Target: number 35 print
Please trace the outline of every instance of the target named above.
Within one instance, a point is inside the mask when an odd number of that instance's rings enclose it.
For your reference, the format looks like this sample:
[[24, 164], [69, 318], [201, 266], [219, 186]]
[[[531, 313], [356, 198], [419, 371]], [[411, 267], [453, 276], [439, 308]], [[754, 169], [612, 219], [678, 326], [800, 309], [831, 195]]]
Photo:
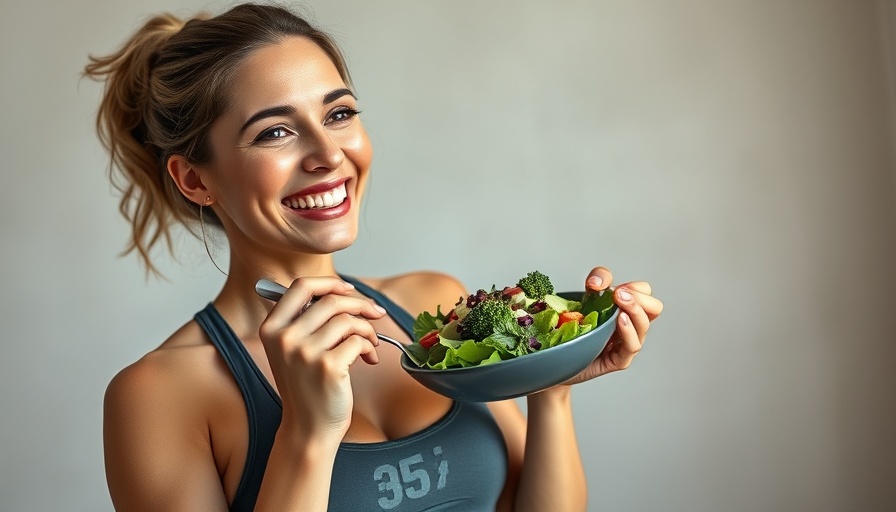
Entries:
[[[422, 453], [418, 453], [398, 461], [397, 467], [391, 464], [384, 464], [376, 468], [373, 473], [374, 480], [378, 482], [378, 488], [382, 495], [377, 502], [383, 510], [389, 510], [395, 508], [401, 503], [405, 496], [410, 499], [417, 499], [425, 497], [432, 491], [435, 480], [435, 491], [443, 489], [447, 485], [448, 467], [448, 461], [442, 458], [442, 446], [435, 446], [432, 451], [433, 456], [441, 459], [437, 465], [431, 462], [427, 465]], [[427, 471], [427, 467], [434, 470], [432, 475]]]

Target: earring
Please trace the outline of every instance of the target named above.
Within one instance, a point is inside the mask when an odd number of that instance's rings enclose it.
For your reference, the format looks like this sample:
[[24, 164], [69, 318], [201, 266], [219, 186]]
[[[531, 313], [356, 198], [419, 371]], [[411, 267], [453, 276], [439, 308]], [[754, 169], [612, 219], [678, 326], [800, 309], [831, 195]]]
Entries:
[[206, 235], [203, 212], [203, 207], [211, 205], [211, 199], [207, 196], [204, 203], [199, 205], [199, 216], [202, 238], [203, 244], [209, 258], [218, 271], [222, 273], [224, 276], [228, 276], [215, 261], [211, 253], [207, 242]]

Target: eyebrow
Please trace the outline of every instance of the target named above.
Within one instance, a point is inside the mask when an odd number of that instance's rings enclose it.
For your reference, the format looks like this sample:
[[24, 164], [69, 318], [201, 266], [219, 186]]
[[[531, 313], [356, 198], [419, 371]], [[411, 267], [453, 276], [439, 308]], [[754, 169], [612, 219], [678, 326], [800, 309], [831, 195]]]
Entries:
[[[296, 108], [289, 105], [281, 105], [261, 110], [250, 117], [241, 127], [240, 132], [241, 134], [251, 125], [264, 118], [282, 116], [288, 116], [296, 113]], [[341, 88], [330, 92], [324, 96], [322, 103], [324, 105], [331, 103], [344, 96], [348, 95], [357, 99], [353, 92], [346, 88]]]
[[297, 111], [294, 107], [287, 105], [282, 105], [265, 109], [258, 112], [251, 116], [242, 126], [240, 130], [240, 135], [251, 125], [264, 118], [282, 116], [288, 116], [293, 114]]
[[324, 96], [323, 101], [324, 105], [331, 103], [344, 96], [348, 95], [353, 98], [357, 99], [353, 92], [346, 88], [341, 88], [333, 91]]

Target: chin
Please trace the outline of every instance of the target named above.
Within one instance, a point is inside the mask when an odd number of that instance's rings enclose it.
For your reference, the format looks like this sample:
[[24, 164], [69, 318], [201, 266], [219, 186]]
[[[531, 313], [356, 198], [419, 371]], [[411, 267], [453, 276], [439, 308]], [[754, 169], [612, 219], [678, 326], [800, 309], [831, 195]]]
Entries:
[[316, 242], [312, 250], [315, 254], [329, 254], [337, 252], [350, 247], [355, 241], [357, 237], [357, 233], [353, 232], [354, 233], [343, 233], [337, 234], [324, 240], [314, 241]]

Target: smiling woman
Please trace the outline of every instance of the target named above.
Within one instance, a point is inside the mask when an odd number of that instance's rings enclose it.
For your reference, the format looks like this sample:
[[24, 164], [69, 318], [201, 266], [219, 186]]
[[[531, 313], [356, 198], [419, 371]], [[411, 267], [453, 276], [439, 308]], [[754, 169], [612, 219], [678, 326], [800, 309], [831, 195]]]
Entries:
[[[360, 202], [369, 171], [372, 153], [369, 139], [359, 118], [355, 95], [347, 88], [346, 79], [327, 53], [311, 39], [290, 35], [280, 41], [257, 49], [243, 58], [233, 72], [231, 80], [240, 96], [224, 100], [229, 109], [218, 115], [210, 127], [209, 144], [213, 159], [199, 163], [183, 155], [173, 155], [168, 161], [168, 171], [182, 196], [197, 204], [210, 203], [231, 240], [231, 254], [243, 259], [264, 262], [266, 267], [278, 267], [282, 253], [270, 250], [290, 238], [289, 248], [306, 253], [331, 253], [347, 247], [355, 239], [359, 209], [351, 206]], [[237, 242], [231, 234], [254, 235], [253, 243]]]
[[[568, 385], [627, 367], [642, 345], [647, 329], [663, 307], [643, 281], [617, 285], [614, 299], [621, 310], [609, 346], [583, 372], [566, 383], [528, 397], [528, 419], [512, 401], [485, 404], [456, 402], [424, 388], [400, 368], [398, 348], [378, 344], [376, 332], [410, 343], [414, 313], [452, 304], [467, 293], [457, 280], [443, 274], [414, 272], [387, 278], [356, 279], [337, 273], [332, 254], [355, 242], [358, 214], [373, 155], [341, 53], [327, 36], [284, 8], [246, 4], [215, 17], [200, 16], [185, 23], [168, 14], [150, 19], [116, 54], [91, 59], [85, 73], [107, 85], [97, 120], [99, 135], [109, 152], [122, 198], [121, 211], [133, 226], [130, 244], [152, 272], [149, 249], [168, 236], [174, 222], [194, 227], [207, 218], [225, 231], [231, 256], [227, 277], [219, 295], [157, 348], [120, 372], [107, 387], [104, 429], [106, 472], [113, 503], [120, 510], [582, 510], [585, 506], [585, 480], [573, 429]], [[257, 296], [253, 287], [261, 277], [292, 284], [275, 306]], [[611, 273], [598, 266], [588, 274], [585, 287], [597, 291], [611, 285]]]

